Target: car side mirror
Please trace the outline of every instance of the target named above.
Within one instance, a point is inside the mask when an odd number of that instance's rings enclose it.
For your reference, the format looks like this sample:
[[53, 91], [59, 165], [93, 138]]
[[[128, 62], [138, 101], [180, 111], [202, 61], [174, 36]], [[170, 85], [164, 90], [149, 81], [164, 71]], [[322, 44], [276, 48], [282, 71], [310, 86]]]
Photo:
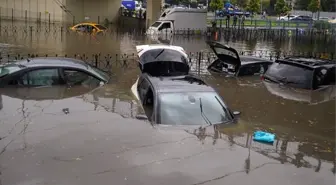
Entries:
[[148, 117], [144, 114], [139, 114], [135, 116], [136, 119], [141, 120], [148, 120]]
[[242, 113], [238, 111], [233, 111], [233, 114], [236, 116], [240, 115]]

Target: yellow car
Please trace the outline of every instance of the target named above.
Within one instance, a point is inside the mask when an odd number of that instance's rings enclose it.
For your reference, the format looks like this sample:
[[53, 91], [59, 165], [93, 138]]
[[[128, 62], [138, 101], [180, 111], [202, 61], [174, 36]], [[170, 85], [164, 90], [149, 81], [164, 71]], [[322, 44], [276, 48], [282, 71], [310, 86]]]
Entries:
[[75, 25], [71, 27], [70, 26], [70, 30], [78, 32], [97, 33], [105, 32], [107, 29], [107, 28], [99, 24], [93, 23], [81, 23], [76, 25]]

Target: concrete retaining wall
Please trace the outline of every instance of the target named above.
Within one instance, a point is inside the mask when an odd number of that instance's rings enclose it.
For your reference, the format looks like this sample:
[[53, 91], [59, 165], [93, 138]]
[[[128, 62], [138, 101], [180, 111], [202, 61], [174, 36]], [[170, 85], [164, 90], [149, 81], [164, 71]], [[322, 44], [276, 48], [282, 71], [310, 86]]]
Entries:
[[28, 21], [34, 21], [39, 19], [42, 21], [49, 21], [49, 16], [51, 22], [61, 22], [63, 21], [63, 17], [65, 13], [60, 6], [66, 1], [64, 0], [0, 0], [0, 5], [1, 9], [0, 16], [1, 14], [1, 19], [6, 19], [23, 20], [28, 19]]

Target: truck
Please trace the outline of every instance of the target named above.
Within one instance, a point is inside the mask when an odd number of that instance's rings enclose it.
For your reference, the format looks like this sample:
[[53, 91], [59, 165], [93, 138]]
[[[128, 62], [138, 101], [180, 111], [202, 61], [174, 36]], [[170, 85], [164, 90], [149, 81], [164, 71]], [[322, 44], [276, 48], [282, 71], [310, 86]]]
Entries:
[[166, 9], [161, 15], [158, 20], [151, 25], [148, 29], [146, 33], [147, 34], [149, 35], [154, 34], [173, 34], [179, 31], [184, 31], [188, 30], [193, 31], [200, 31], [198, 32], [206, 31], [207, 27], [207, 11], [203, 9], [185, 8], [173, 8], [169, 9]]

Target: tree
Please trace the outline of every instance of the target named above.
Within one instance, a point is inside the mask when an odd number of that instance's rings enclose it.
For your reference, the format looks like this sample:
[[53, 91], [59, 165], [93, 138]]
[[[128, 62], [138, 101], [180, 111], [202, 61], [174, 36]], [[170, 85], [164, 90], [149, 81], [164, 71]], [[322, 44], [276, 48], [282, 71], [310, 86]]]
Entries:
[[247, 10], [254, 13], [256, 12], [260, 12], [260, 0], [250, 0], [247, 6]]
[[239, 6], [241, 8], [246, 8], [248, 3], [248, 0], [235, 0], [238, 7]]
[[322, 11], [329, 12], [335, 12], [336, 10], [336, 1], [334, 0], [321, 0], [321, 4], [320, 6], [322, 7], [320, 7]]
[[309, 1], [310, 0], [296, 0], [294, 7], [295, 9], [300, 10], [307, 10], [308, 9]]
[[211, 0], [210, 4], [210, 8], [215, 11], [218, 10], [220, 10], [224, 8], [224, 1], [222, 0]]
[[316, 13], [319, 9], [320, 8], [319, 1], [320, 0], [310, 0], [310, 2], [308, 6], [308, 10], [312, 12], [312, 14]]
[[276, 4], [275, 5], [275, 11], [280, 18], [281, 13], [282, 14], [284, 14], [289, 12], [290, 10], [290, 9], [285, 1], [286, 0], [277, 0]]

